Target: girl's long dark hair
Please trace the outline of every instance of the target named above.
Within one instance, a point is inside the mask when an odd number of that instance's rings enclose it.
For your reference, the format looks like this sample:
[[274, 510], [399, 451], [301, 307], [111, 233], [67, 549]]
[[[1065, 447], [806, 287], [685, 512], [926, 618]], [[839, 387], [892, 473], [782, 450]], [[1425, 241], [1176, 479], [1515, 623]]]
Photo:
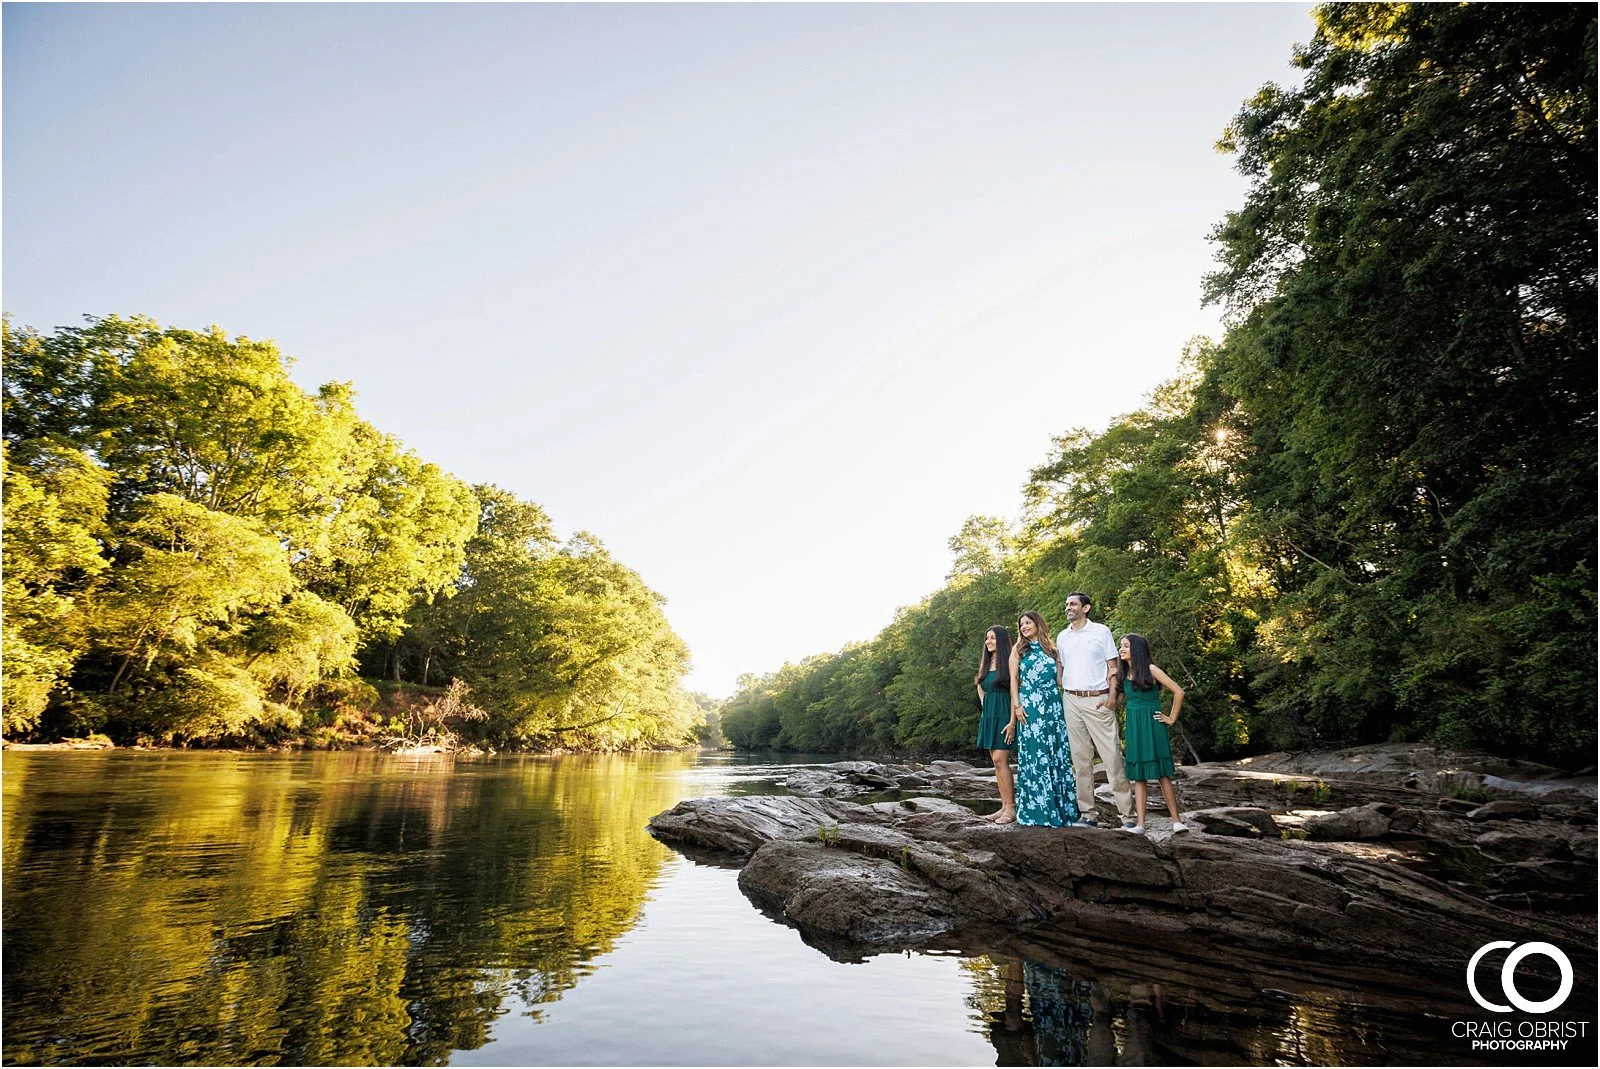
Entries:
[[1058, 660], [1056, 645], [1051, 641], [1049, 628], [1041, 615], [1035, 611], [1028, 611], [1021, 614], [1019, 618], [1019, 642], [1020, 640], [1020, 620], [1024, 618], [1032, 620], [1036, 628], [1036, 639], [1047, 654]]
[[1009, 632], [1004, 626], [996, 625], [986, 631], [986, 639], [989, 632], [996, 636], [996, 648], [992, 655], [987, 649], [987, 642], [981, 654], [979, 671], [973, 682], [980, 685], [990, 670], [999, 672], [996, 684], [997, 689], [1010, 690], [1009, 660], [1012, 642]]
[[1145, 637], [1136, 633], [1128, 633], [1124, 636], [1129, 645], [1129, 657], [1122, 659], [1122, 675], [1135, 688], [1146, 690], [1151, 689], [1156, 685], [1150, 670], [1151, 661], [1149, 644]]

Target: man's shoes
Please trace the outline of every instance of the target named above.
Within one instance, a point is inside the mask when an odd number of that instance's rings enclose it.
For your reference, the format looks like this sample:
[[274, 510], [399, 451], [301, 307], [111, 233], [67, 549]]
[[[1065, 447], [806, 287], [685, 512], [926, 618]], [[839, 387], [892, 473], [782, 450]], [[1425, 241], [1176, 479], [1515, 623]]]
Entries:
[[1100, 828], [1099, 822], [1093, 818], [1087, 817], [1080, 817], [1077, 821], [1073, 822], [1072, 827], [1095, 828]]

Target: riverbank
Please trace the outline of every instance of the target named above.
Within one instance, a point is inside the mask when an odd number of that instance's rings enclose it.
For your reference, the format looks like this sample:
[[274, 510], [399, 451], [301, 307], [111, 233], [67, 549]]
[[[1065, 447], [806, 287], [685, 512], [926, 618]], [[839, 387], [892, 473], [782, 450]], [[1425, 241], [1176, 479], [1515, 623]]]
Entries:
[[715, 754], [730, 752], [725, 748], [698, 746], [625, 748], [605, 750], [592, 750], [564, 747], [481, 747], [469, 745], [450, 750], [439, 747], [396, 747], [377, 742], [360, 742], [347, 745], [320, 745], [308, 740], [255, 744], [196, 743], [192, 745], [139, 744], [120, 746], [103, 737], [66, 739], [45, 743], [19, 742], [0, 740], [0, 750], [29, 752], [100, 751], [198, 751], [219, 753], [380, 752], [403, 756], [431, 754], [450, 754], [456, 756], [492, 756], [498, 754], [520, 754], [546, 756], [601, 754], [656, 754], [679, 753]]
[[137, 750], [200, 750], [220, 752], [384, 751], [403, 754], [455, 753], [466, 756], [511, 753], [558, 755], [588, 753], [661, 753], [705, 750], [705, 745], [590, 746], [557, 744], [550, 741], [484, 738], [482, 728], [486, 714], [470, 703], [470, 691], [460, 687], [431, 686], [372, 679], [345, 680], [334, 703], [309, 704], [270, 724], [256, 724], [241, 732], [210, 737], [167, 740], [141, 735], [116, 739], [100, 732], [44, 740], [0, 739], [0, 748], [43, 751], [124, 749]]

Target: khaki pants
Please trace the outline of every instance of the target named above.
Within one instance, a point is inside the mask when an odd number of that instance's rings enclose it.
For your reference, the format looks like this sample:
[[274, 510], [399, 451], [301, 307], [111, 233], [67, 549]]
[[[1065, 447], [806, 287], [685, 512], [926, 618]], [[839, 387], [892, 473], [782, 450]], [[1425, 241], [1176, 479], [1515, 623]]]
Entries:
[[1109, 695], [1081, 697], [1063, 691], [1066, 724], [1076, 787], [1078, 805], [1081, 817], [1092, 817], [1095, 812], [1093, 765], [1094, 755], [1097, 751], [1106, 767], [1119, 815], [1125, 820], [1133, 817], [1132, 800], [1119, 741], [1116, 718], [1110, 709], [1098, 707], [1098, 703], [1108, 699]]

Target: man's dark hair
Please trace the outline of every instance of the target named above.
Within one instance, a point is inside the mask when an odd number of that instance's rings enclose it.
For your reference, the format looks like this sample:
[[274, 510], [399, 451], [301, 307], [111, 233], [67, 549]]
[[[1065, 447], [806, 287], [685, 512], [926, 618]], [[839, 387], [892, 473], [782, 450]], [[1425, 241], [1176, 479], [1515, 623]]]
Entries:
[[1089, 596], [1081, 592], [1074, 591], [1067, 594], [1067, 599], [1077, 598], [1084, 607], [1090, 607], [1092, 602]]

